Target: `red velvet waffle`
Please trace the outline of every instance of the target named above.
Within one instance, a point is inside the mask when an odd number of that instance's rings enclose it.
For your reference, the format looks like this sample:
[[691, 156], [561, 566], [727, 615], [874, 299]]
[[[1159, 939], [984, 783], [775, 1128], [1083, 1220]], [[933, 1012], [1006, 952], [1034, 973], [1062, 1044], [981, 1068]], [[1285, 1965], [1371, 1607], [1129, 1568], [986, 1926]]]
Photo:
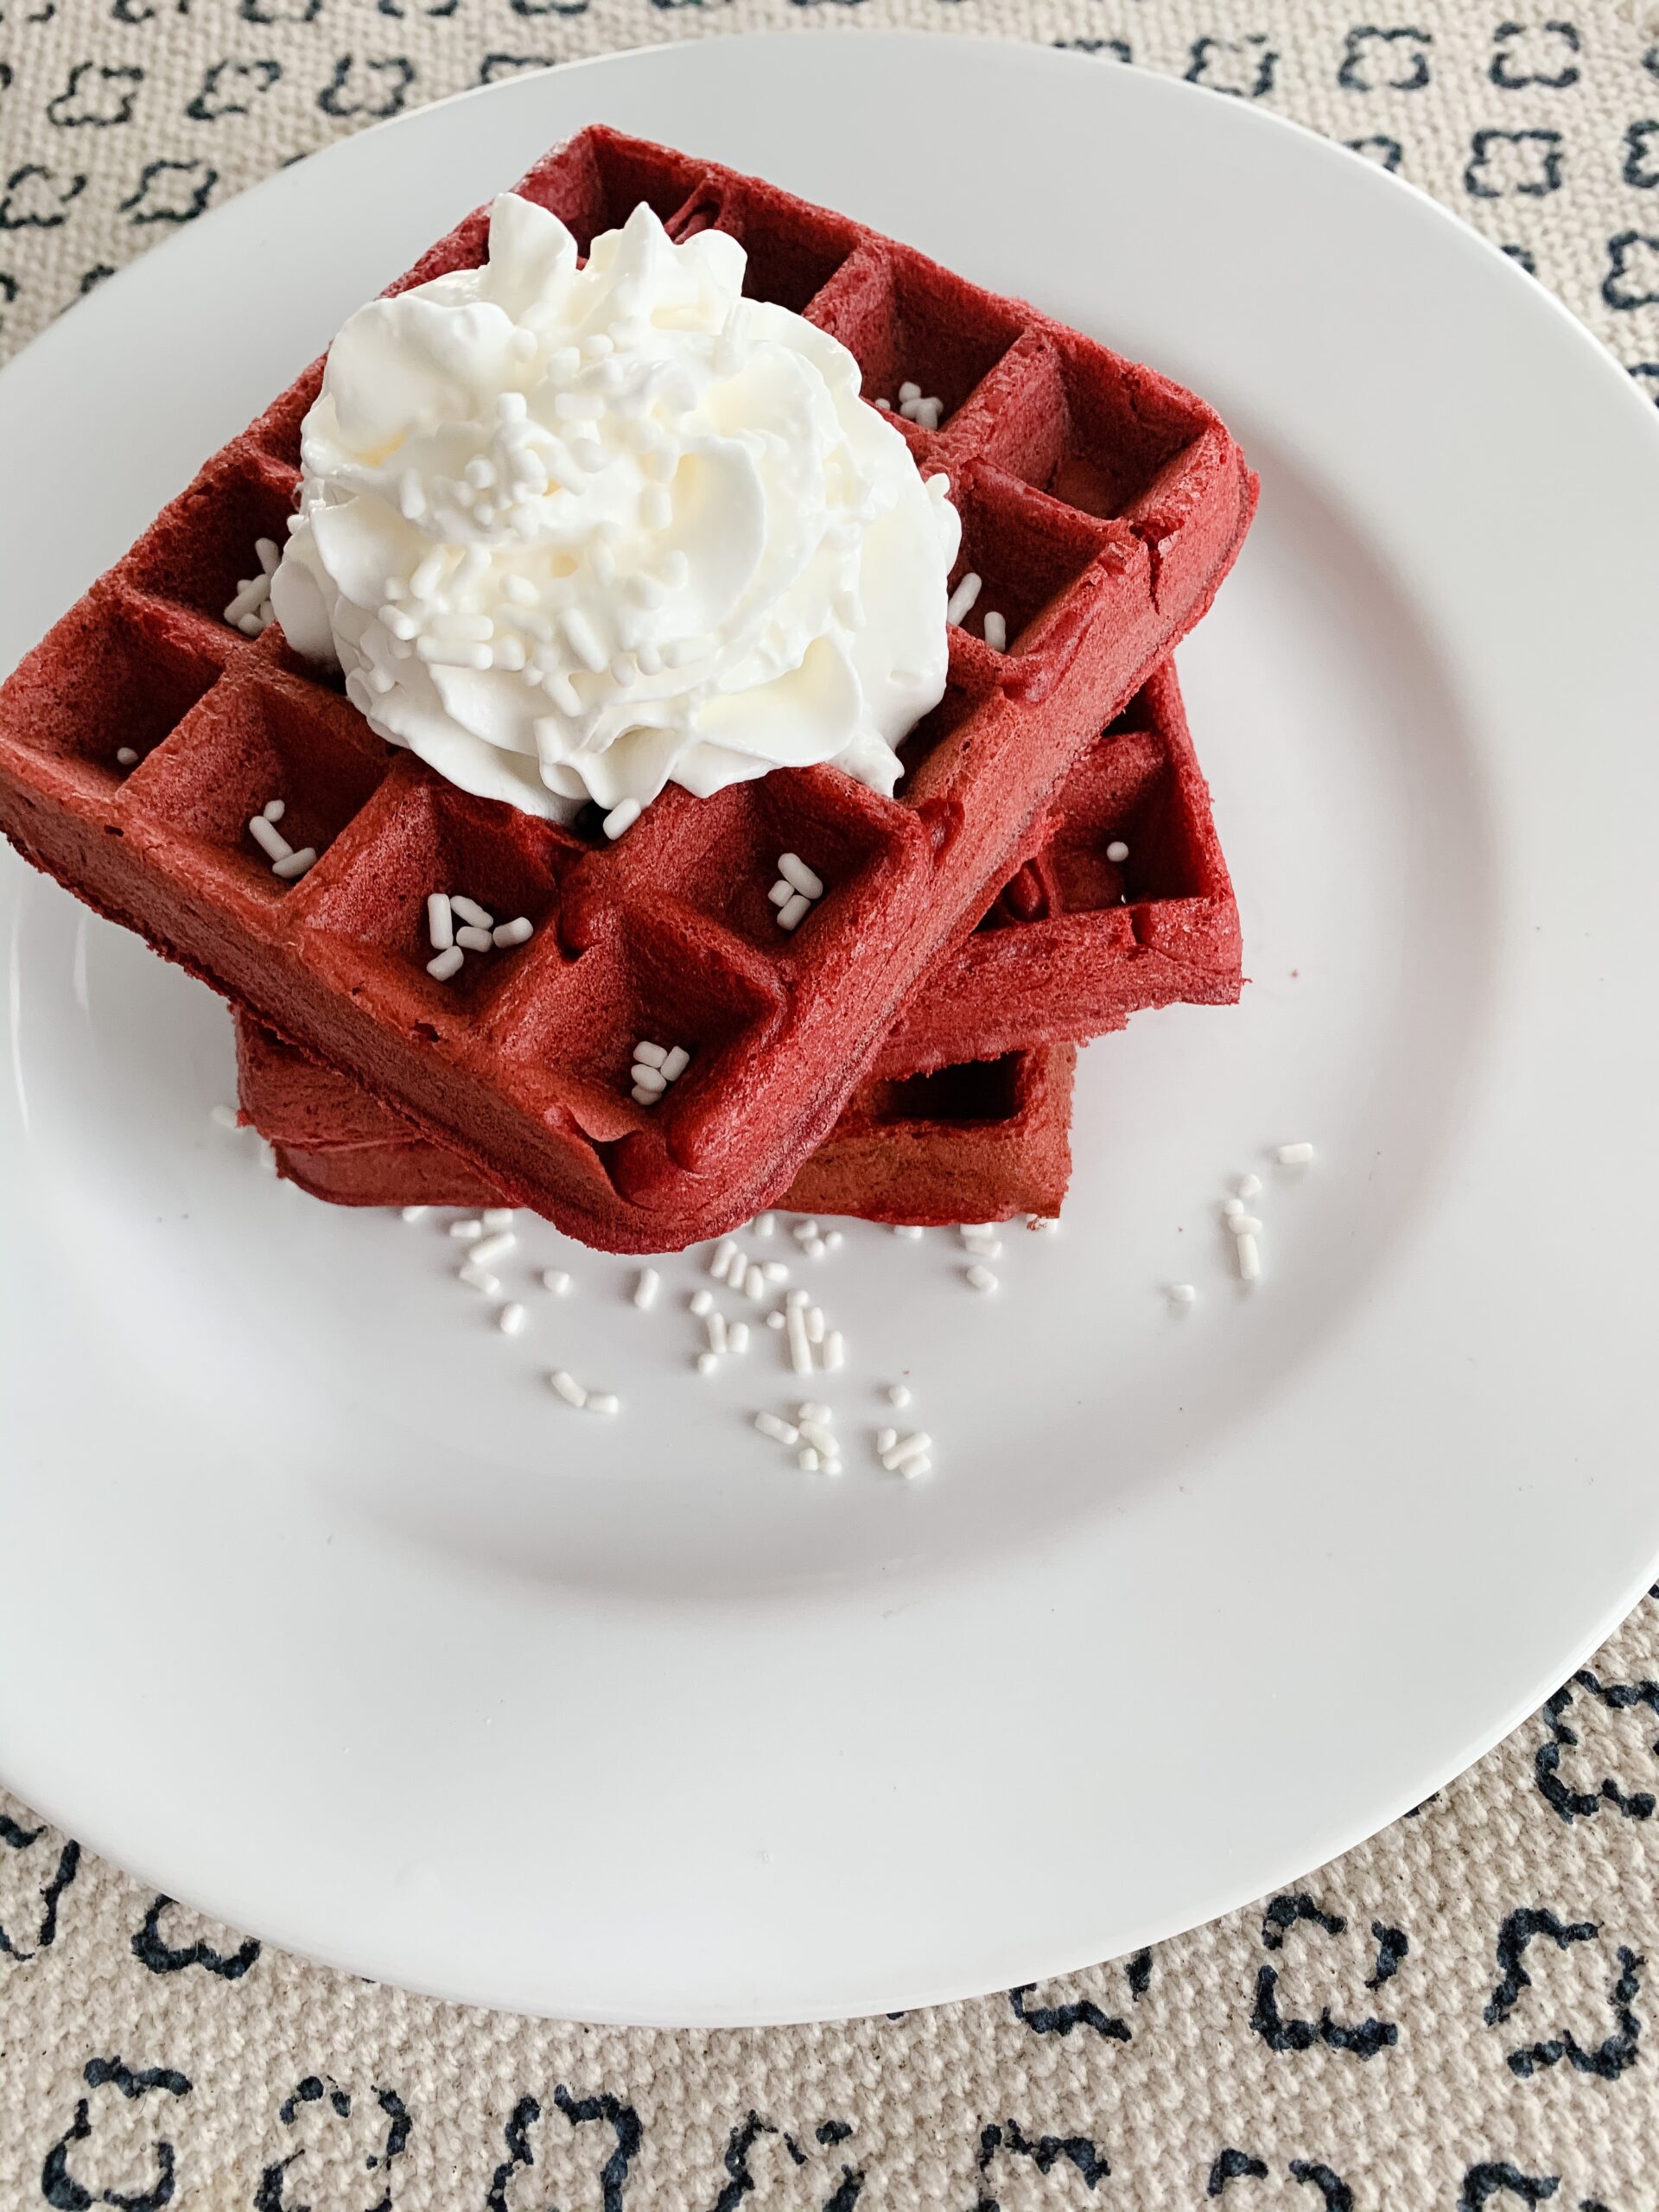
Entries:
[[[1047, 841], [1001, 891], [976, 931], [931, 969], [881, 1049], [878, 1074], [856, 1090], [830, 1137], [803, 1166], [783, 1203], [806, 1210], [918, 1221], [1001, 1218], [1014, 1211], [1057, 1210], [1066, 1183], [1070, 1066], [1046, 1041], [1120, 1027], [1130, 1010], [1177, 998], [1232, 1001], [1239, 988], [1236, 912], [1187, 732], [1173, 666], [1166, 664], [1073, 767], [1046, 815]], [[337, 1071], [316, 1066], [245, 1017], [238, 1026], [242, 1108], [276, 1147], [282, 1169], [315, 1195], [347, 1205], [494, 1204], [501, 1193], [472, 1166]], [[1130, 849], [1121, 864], [1107, 855], [1119, 840]]]
[[[647, 200], [678, 236], [718, 223], [748, 249], [750, 291], [802, 311], [850, 346], [874, 394], [910, 376], [946, 405], [938, 433], [899, 424], [925, 471], [946, 470], [963, 521], [963, 559], [1008, 624], [1007, 652], [953, 629], [947, 696], [906, 742], [902, 797], [889, 801], [826, 767], [772, 774], [700, 802], [671, 787], [614, 847], [467, 796], [378, 741], [340, 695], [293, 658], [275, 631], [251, 643], [219, 620], [258, 535], [279, 537], [296, 487], [298, 424], [318, 386], [319, 364], [220, 454], [27, 659], [0, 695], [0, 825], [28, 856], [302, 1046], [422, 1122], [511, 1198], [612, 1249], [662, 1250], [725, 1229], [780, 1192], [832, 1126], [927, 964], [967, 934], [1073, 760], [1208, 605], [1248, 525], [1256, 486], [1225, 427], [1191, 395], [1016, 302], [982, 292], [909, 250], [755, 181], [595, 128], [550, 155], [519, 187], [587, 240]], [[424, 973], [423, 899], [442, 887], [537, 923], [534, 938], [440, 985]], [[291, 887], [275, 879], [245, 834], [247, 817], [275, 797], [285, 800], [284, 836], [320, 849], [320, 863]], [[779, 852], [798, 851], [830, 887], [792, 938], [779, 932], [766, 896]], [[692, 1064], [658, 1108], [630, 1098], [628, 1069], [640, 1036], [686, 1047]], [[480, 210], [416, 265], [405, 285], [481, 258], [487, 217]], [[124, 779], [117, 751], [141, 755]]]
[[[1069, 1122], [1076, 1048], [1057, 1044], [906, 1077], [869, 1078], [855, 1090], [830, 1135], [802, 1167], [779, 1204], [799, 1211], [922, 1224], [1001, 1219], [1020, 1212], [1058, 1213], [1070, 1174]], [[239, 1096], [243, 1111], [275, 1149], [280, 1172], [315, 1196], [339, 1204], [384, 1206], [412, 1204], [480, 1206], [501, 1203], [504, 1194], [467, 1160], [370, 1096], [347, 1077], [316, 1065], [244, 1014], [237, 1020]]]

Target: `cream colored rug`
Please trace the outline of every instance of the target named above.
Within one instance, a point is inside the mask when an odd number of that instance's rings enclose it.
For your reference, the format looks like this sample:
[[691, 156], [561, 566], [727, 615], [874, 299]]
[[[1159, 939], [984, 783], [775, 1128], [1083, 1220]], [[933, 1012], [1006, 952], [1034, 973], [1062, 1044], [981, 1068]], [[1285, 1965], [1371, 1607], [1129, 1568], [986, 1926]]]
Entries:
[[[1659, 1606], [1649, 1600], [1598, 1658], [1496, 1753], [1395, 1827], [1284, 1893], [1141, 1956], [960, 2006], [819, 2029], [701, 2034], [590, 2030], [443, 2006], [307, 1965], [154, 1896], [0, 1796], [0, 2212], [35, 2205], [260, 2212], [738, 2212], [1126, 2206], [1384, 2212], [1537, 2206], [1645, 2212], [1659, 2205]], [[1659, 401], [1659, 29], [1637, 9], [1558, 0], [1507, 16], [1500, 4], [1266, 0], [3, 0], [0, 7], [0, 348], [14, 351], [88, 286], [276, 166], [399, 108], [509, 73], [630, 45], [760, 27], [906, 26], [1053, 41], [1173, 73], [1300, 118], [1433, 192], [1553, 287]], [[1469, 1609], [1550, 1604], [1548, 1547], [1528, 1590], [1470, 1588]], [[61, 1561], [64, 1634], [74, 1634], [73, 1566]]]

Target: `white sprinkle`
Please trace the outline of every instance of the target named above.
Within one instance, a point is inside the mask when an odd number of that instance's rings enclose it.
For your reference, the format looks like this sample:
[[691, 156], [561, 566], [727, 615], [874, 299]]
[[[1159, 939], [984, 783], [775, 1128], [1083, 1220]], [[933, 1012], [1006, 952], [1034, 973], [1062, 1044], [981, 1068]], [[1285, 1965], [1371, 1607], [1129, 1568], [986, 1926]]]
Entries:
[[636, 1082], [632, 1087], [631, 1095], [636, 1103], [647, 1108], [655, 1106], [658, 1103], [661, 1094], [646, 1089]]
[[810, 1446], [805, 1446], [798, 1452], [798, 1465], [803, 1471], [815, 1472], [819, 1471], [820, 1464], [819, 1454]]
[[845, 1353], [844, 1339], [840, 1331], [830, 1331], [824, 1339], [821, 1354], [822, 1362], [825, 1370], [830, 1371], [839, 1370], [844, 1365]]
[[493, 950], [493, 935], [489, 930], [465, 925], [455, 931], [455, 944], [467, 950], [483, 952]]
[[631, 1079], [637, 1090], [642, 1090], [653, 1099], [661, 1096], [668, 1088], [667, 1081], [660, 1071], [642, 1061], [637, 1060], [631, 1068]]
[[565, 636], [572, 651], [591, 673], [598, 674], [607, 671], [607, 656], [588, 618], [579, 607], [566, 607], [560, 618]]
[[800, 1422], [800, 1434], [804, 1440], [827, 1458], [837, 1457], [839, 1448], [836, 1437], [824, 1424], [803, 1416]]
[[896, 1471], [902, 1477], [912, 1478], [927, 1476], [932, 1470], [931, 1458], [926, 1455], [922, 1455], [900, 1465]]
[[660, 1069], [667, 1057], [665, 1049], [654, 1042], [641, 1040], [634, 1047], [634, 1059], [655, 1069]]
[[1262, 1233], [1263, 1224], [1258, 1217], [1242, 1212], [1230, 1218], [1229, 1225], [1236, 1236], [1256, 1236]]
[[769, 902], [775, 907], [780, 908], [789, 903], [793, 894], [791, 885], [780, 876], [772, 884], [768, 893]]
[[118, 748], [115, 757], [118, 765], [125, 767], [130, 767], [137, 763], [140, 756], [136, 749], [127, 745]]
[[487, 931], [493, 928], [494, 916], [471, 899], [457, 894], [452, 894], [449, 901], [454, 912], [462, 922], [474, 928]]
[[528, 1319], [526, 1309], [521, 1302], [511, 1301], [502, 1306], [497, 1316], [497, 1326], [503, 1334], [514, 1336], [523, 1332]]
[[428, 666], [471, 670], [481, 672], [492, 667], [493, 656], [489, 645], [448, 641], [423, 634], [416, 643], [416, 656]]
[[800, 1403], [797, 1409], [797, 1419], [802, 1421], [815, 1421], [826, 1426], [832, 1425], [834, 1417], [832, 1408], [820, 1402], [806, 1401]]
[[1002, 1249], [1001, 1242], [996, 1237], [983, 1232], [963, 1230], [962, 1234], [962, 1240], [965, 1248], [976, 1257], [989, 1260], [1001, 1256]]
[[874, 403], [877, 409], [886, 411], [893, 411], [893, 401], [884, 397], [878, 397]]
[[759, 1303], [766, 1298], [767, 1287], [765, 1270], [760, 1263], [750, 1262], [744, 1271], [743, 1287], [747, 1296], [753, 1302]]
[[1281, 1165], [1305, 1165], [1315, 1157], [1315, 1147], [1311, 1141], [1301, 1141], [1279, 1146], [1274, 1157]]
[[737, 1321], [728, 1325], [728, 1351], [734, 1357], [745, 1356], [749, 1350], [750, 1333], [747, 1323]]
[[639, 817], [642, 810], [639, 802], [631, 798], [621, 802], [604, 817], [602, 826], [607, 838], [613, 841], [620, 837]]
[[273, 864], [291, 856], [293, 849], [275, 825], [262, 814], [257, 814], [249, 821], [248, 827], [251, 835]]
[[785, 1325], [785, 1313], [781, 1310], [774, 1310], [766, 1316], [766, 1325], [772, 1330], [782, 1330]]
[[486, 1209], [480, 1217], [482, 1226], [487, 1231], [499, 1231], [512, 1227], [515, 1219], [514, 1209], [506, 1207]]
[[552, 1389], [567, 1402], [579, 1408], [584, 1408], [588, 1402], [588, 1393], [566, 1370], [557, 1370], [550, 1375], [548, 1379]]
[[1241, 1280], [1251, 1283], [1260, 1278], [1261, 1261], [1259, 1249], [1255, 1235], [1247, 1233], [1237, 1237], [1235, 1248]]
[[571, 1286], [571, 1277], [566, 1271], [549, 1268], [542, 1272], [541, 1280], [543, 1288], [556, 1295], [566, 1295]]
[[1236, 1196], [1230, 1196], [1223, 1201], [1221, 1209], [1224, 1217], [1230, 1224], [1243, 1218], [1245, 1210], [1243, 1200]]
[[225, 608], [223, 619], [227, 623], [241, 626], [269, 597], [269, 580], [263, 571], [254, 577], [239, 581], [235, 595]]
[[593, 1414], [608, 1416], [616, 1414], [620, 1409], [620, 1399], [613, 1393], [589, 1394], [586, 1402], [586, 1409]]
[[890, 1403], [899, 1408], [903, 1408], [911, 1402], [912, 1394], [908, 1387], [900, 1382], [887, 1387], [886, 1395]]
[[692, 1294], [688, 1300], [688, 1309], [694, 1317], [701, 1319], [709, 1313], [713, 1305], [712, 1294], [706, 1289], [699, 1289]]
[[883, 1464], [892, 1471], [909, 1471], [905, 1463], [923, 1458], [932, 1451], [932, 1440], [926, 1432], [918, 1431], [898, 1441], [881, 1454]]
[[429, 942], [435, 951], [447, 950], [454, 942], [454, 931], [451, 905], [448, 895], [440, 891], [429, 894], [426, 905]]
[[677, 1046], [670, 1049], [662, 1065], [661, 1074], [671, 1083], [677, 1079], [690, 1064], [690, 1055], [683, 1047]]
[[316, 848], [307, 846], [275, 862], [272, 868], [273, 875], [286, 880], [296, 880], [315, 865], [318, 857]]
[[510, 1230], [485, 1236], [473, 1245], [470, 1257], [474, 1263], [486, 1267], [493, 1265], [516, 1249], [518, 1238]]
[[760, 1215], [753, 1224], [755, 1235], [763, 1238], [772, 1236], [774, 1232], [775, 1216], [768, 1211]]
[[798, 1432], [791, 1423], [771, 1413], [764, 1411], [754, 1415], [753, 1425], [758, 1431], [770, 1439], [791, 1448], [799, 1442]]
[[486, 1296], [493, 1297], [499, 1294], [501, 1286], [498, 1278], [486, 1268], [480, 1267], [469, 1258], [457, 1271], [459, 1280], [464, 1284]]
[[728, 1236], [721, 1240], [709, 1261], [708, 1272], [717, 1281], [727, 1281], [734, 1262], [740, 1260], [739, 1249]]
[[1191, 1306], [1196, 1301], [1197, 1294], [1195, 1285], [1185, 1282], [1167, 1286], [1166, 1295], [1173, 1305], [1184, 1308]]
[[920, 1241], [925, 1233], [921, 1227], [909, 1224], [893, 1224], [893, 1234], [904, 1241]]
[[725, 1354], [728, 1349], [728, 1332], [724, 1317], [718, 1308], [712, 1308], [704, 1319], [709, 1351], [718, 1356]]
[[978, 573], [969, 570], [962, 579], [950, 596], [947, 607], [947, 623], [960, 626], [975, 605], [982, 588], [982, 580]]
[[477, 1241], [485, 1232], [482, 1221], [475, 1218], [462, 1218], [449, 1224], [448, 1235], [454, 1240], [471, 1243]]
[[525, 917], [521, 916], [509, 922], [496, 925], [492, 933], [493, 945], [499, 949], [512, 948], [528, 942], [534, 932], [534, 925]]
[[785, 878], [796, 890], [812, 900], [821, 897], [824, 887], [822, 879], [791, 851], [780, 855], [778, 863], [780, 874]]
[[876, 1446], [878, 1454], [883, 1457], [894, 1449], [898, 1440], [898, 1433], [894, 1427], [888, 1426], [877, 1430]]
[[447, 549], [440, 545], [429, 552], [414, 570], [410, 579], [410, 591], [417, 599], [429, 598], [436, 589], [443, 576], [448, 561]]
[[1248, 1173], [1237, 1179], [1235, 1187], [1237, 1197], [1242, 1200], [1251, 1200], [1261, 1193], [1263, 1185], [1260, 1177], [1252, 1173]]
[[785, 1320], [791, 1370], [798, 1375], [810, 1372], [812, 1364], [810, 1344], [801, 1307], [792, 1303], [786, 1307]]
[[1128, 857], [1128, 846], [1123, 840], [1112, 840], [1105, 848], [1105, 856], [1111, 864], [1121, 866]]
[[809, 1343], [815, 1345], [821, 1344], [824, 1339], [826, 1325], [823, 1310], [815, 1305], [805, 1309], [805, 1332]]
[[820, 1233], [820, 1227], [816, 1218], [804, 1217], [792, 1224], [791, 1232], [798, 1241], [804, 1243], [817, 1237]]
[[778, 910], [777, 918], [779, 927], [788, 932], [792, 932], [810, 911], [813, 902], [800, 893], [793, 893]]
[[982, 626], [985, 642], [993, 650], [1000, 653], [1007, 652], [1007, 632], [1006, 619], [999, 611], [988, 610], [982, 618]]
[[922, 397], [920, 385], [913, 381], [906, 380], [898, 386], [898, 394], [900, 401], [912, 401]]
[[785, 1302], [786, 1308], [799, 1308], [804, 1309], [810, 1301], [808, 1293], [803, 1289], [796, 1288], [786, 1293]]
[[779, 1285], [787, 1281], [789, 1275], [789, 1267], [780, 1261], [772, 1260], [762, 1263], [762, 1272], [766, 1281], [771, 1285]]
[[286, 810], [286, 802], [278, 797], [267, 802], [262, 810], [264, 819], [272, 823], [280, 823]]
[[438, 954], [426, 964], [427, 972], [438, 981], [444, 982], [458, 972], [464, 963], [465, 955], [460, 945], [453, 945]]
[[976, 1262], [964, 1270], [964, 1277], [967, 1282], [978, 1292], [988, 1293], [998, 1288], [998, 1279], [989, 1268]]
[[649, 1310], [655, 1302], [660, 1282], [659, 1272], [652, 1267], [645, 1267], [639, 1271], [632, 1294], [632, 1304], [640, 1310]]
[[428, 633], [431, 637], [448, 642], [484, 643], [493, 639], [494, 626], [490, 616], [480, 613], [450, 612], [436, 614], [432, 618]]
[[264, 574], [268, 576], [274, 573], [280, 558], [279, 550], [274, 541], [266, 537], [260, 537], [255, 540], [255, 550]]
[[720, 1363], [717, 1357], [711, 1350], [704, 1350], [696, 1356], [695, 1364], [697, 1372], [706, 1376], [714, 1374], [717, 1370]]

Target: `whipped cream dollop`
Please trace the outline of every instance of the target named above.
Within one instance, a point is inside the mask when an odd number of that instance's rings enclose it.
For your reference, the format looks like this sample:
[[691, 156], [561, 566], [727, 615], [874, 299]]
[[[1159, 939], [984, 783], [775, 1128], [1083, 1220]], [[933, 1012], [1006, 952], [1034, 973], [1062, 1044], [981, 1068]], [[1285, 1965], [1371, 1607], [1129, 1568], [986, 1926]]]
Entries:
[[568, 228], [547, 210], [508, 194], [493, 204], [487, 263], [365, 306], [341, 327], [302, 431], [301, 505], [271, 588], [274, 609], [295, 649], [344, 669], [347, 694], [375, 729], [467, 791], [553, 817], [651, 800], [671, 779], [700, 797], [775, 768], [828, 762], [887, 794], [901, 772], [895, 745], [944, 693], [947, 582], [960, 534], [944, 477], [924, 484], [898, 430], [861, 400], [858, 364], [840, 343], [786, 309], [741, 297], [746, 255], [733, 238], [711, 229], [676, 245], [647, 206], [594, 243], [585, 267]]

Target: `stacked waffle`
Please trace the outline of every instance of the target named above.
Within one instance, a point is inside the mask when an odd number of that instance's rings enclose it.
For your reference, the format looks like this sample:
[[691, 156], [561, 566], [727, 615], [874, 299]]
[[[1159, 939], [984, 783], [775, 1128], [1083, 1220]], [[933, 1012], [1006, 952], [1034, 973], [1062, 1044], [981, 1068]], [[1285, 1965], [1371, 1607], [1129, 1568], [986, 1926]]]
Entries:
[[[597, 822], [564, 827], [465, 792], [377, 736], [340, 691], [292, 652], [246, 580], [283, 537], [298, 486], [299, 425], [319, 386], [319, 364], [206, 467], [0, 690], [0, 826], [28, 857], [219, 989], [237, 1008], [244, 1109], [273, 1142], [284, 1171], [321, 1196], [352, 1203], [492, 1199], [535, 1209], [590, 1244], [659, 1251], [724, 1231], [773, 1200], [896, 1221], [980, 1220], [1056, 1210], [1065, 1185], [1072, 1048], [1146, 1006], [1237, 996], [1237, 918], [1167, 654], [1208, 606], [1249, 522], [1256, 486], [1224, 424], [1193, 397], [1019, 303], [980, 291], [906, 248], [749, 179], [594, 128], [555, 151], [515, 188], [560, 216], [582, 246], [646, 202], [677, 239], [718, 226], [747, 249], [748, 291], [801, 314], [848, 346], [925, 474], [946, 474], [962, 522], [944, 697], [902, 744], [903, 779], [891, 800], [828, 766], [779, 771], [699, 799], [671, 785], [614, 842]], [[434, 974], [430, 903], [459, 887], [491, 924], [490, 956]], [[394, 289], [480, 262], [487, 233], [483, 213], [469, 217]]]

